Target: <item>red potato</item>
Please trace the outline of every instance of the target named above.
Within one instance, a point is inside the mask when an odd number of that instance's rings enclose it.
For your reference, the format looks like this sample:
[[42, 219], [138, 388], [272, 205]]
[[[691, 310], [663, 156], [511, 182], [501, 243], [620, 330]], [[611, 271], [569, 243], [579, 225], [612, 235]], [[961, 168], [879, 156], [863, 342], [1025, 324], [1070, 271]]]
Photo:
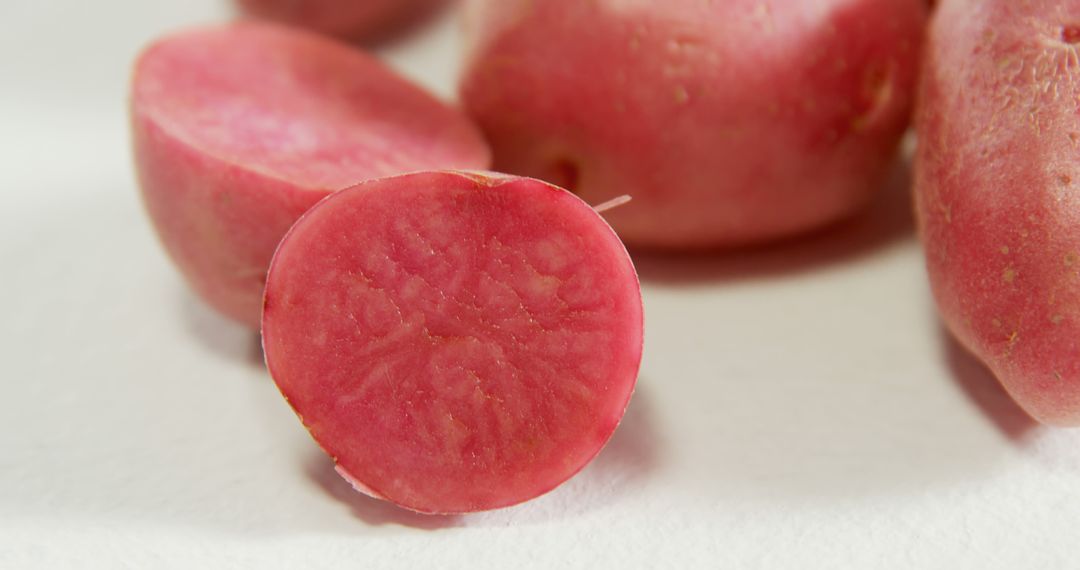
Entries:
[[623, 245], [599, 215], [573, 194], [536, 180], [479, 173], [430, 172], [374, 180], [334, 194], [303, 216], [283, 240], [269, 271], [263, 319], [263, 342], [268, 368], [279, 387], [314, 438], [335, 461], [339, 472], [362, 492], [426, 514], [469, 512], [513, 505], [548, 492], [584, 467], [609, 439], [623, 415], [635, 383], [642, 352], [642, 301], [636, 273]]
[[238, 6], [247, 14], [349, 39], [381, 39], [389, 33], [437, 8], [444, 0], [236, 0]]
[[817, 227], [850, 214], [867, 201], [886, 172], [907, 122], [926, 7], [922, 0], [753, 0], [648, 2], [643, 0], [470, 0], [467, 20], [471, 44], [461, 92], [467, 111], [479, 122], [494, 147], [496, 169], [545, 179], [568, 188], [593, 203], [624, 193], [634, 196], [633, 204], [612, 213], [608, 219], [626, 242], [648, 247], [685, 248], [728, 246], [771, 240]]
[[147, 210], [166, 249], [194, 289], [220, 312], [253, 327], [258, 327], [264, 277], [277, 242], [302, 213], [331, 192], [371, 178], [430, 168], [485, 168], [491, 156], [477, 129], [465, 117], [402, 79], [365, 54], [316, 35], [268, 24], [236, 24], [188, 31], [157, 41], [142, 54], [136, 65], [132, 89], [131, 116], [137, 173]]
[[1080, 425], [1080, 107], [1080, 0], [948, 0], [940, 3], [930, 31], [916, 123], [919, 141], [915, 164], [915, 187], [919, 225], [926, 252], [929, 277], [943, 319], [959, 341], [987, 364], [1015, 400], [1033, 417], [1047, 424]]

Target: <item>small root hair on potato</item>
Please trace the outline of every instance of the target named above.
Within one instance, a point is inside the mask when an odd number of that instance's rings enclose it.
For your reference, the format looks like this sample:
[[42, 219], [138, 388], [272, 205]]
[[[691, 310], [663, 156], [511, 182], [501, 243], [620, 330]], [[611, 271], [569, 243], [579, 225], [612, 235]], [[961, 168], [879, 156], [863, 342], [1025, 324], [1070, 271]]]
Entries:
[[622, 195], [601, 203], [592, 207], [596, 212], [601, 214], [607, 211], [624, 205], [630, 202], [633, 198], [629, 195]]

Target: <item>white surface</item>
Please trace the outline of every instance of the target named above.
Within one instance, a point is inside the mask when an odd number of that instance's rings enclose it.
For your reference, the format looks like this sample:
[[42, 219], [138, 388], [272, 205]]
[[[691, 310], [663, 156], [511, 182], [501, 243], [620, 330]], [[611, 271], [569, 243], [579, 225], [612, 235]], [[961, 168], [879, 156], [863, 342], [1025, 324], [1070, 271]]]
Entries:
[[[647, 348], [639, 388], [624, 423], [602, 455], [573, 481], [539, 500], [509, 510], [463, 517], [424, 517], [360, 496], [339, 480], [278, 394], [261, 366], [254, 336], [216, 317], [187, 292], [160, 250], [140, 209], [128, 155], [124, 106], [127, 69], [139, 45], [164, 29], [225, 17], [226, 9], [212, 0], [176, 2], [5, 0], [0, 7], [0, 176], [4, 197], [0, 215], [0, 297], [8, 304], [0, 321], [4, 390], [0, 409], [0, 568], [634, 568], [1075, 568], [1080, 562], [1080, 432], [1034, 427], [981, 369], [946, 340], [935, 319], [900, 183], [864, 217], [821, 236], [761, 251], [680, 260], [639, 259], [647, 308]], [[447, 19], [418, 41], [392, 49], [391, 60], [445, 96], [454, 92], [456, 27]]]

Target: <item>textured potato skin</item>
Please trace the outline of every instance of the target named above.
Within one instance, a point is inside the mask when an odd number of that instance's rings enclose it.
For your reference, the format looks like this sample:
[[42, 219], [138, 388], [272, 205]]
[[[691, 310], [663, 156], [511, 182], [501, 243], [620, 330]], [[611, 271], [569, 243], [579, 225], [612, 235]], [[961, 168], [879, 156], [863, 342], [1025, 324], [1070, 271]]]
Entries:
[[818, 227], [850, 214], [868, 199], [886, 170], [908, 121], [926, 6], [922, 0], [789, 0], [765, 3], [754, 0], [649, 2], [642, 0], [544, 0], [472, 0], [467, 6], [468, 59], [460, 90], [467, 110], [479, 123], [494, 146], [496, 168], [565, 185], [593, 204], [623, 193], [633, 195], [633, 205], [611, 212], [609, 219], [622, 238], [632, 245], [665, 248], [696, 248], [737, 245], [771, 240]]
[[306, 28], [346, 39], [363, 40], [381, 40], [410, 21], [434, 9], [442, 0], [236, 0], [238, 7], [248, 15]]
[[[195, 291], [218, 311], [254, 329], [259, 326], [264, 277], [277, 244], [296, 219], [326, 195], [364, 180], [426, 168], [486, 168], [491, 155], [478, 129], [456, 110], [446, 106], [359, 51], [316, 34], [267, 23], [238, 23], [187, 30], [158, 40], [144, 51], [135, 65], [130, 106], [132, 141], [137, 176], [145, 207], [167, 252]], [[289, 146], [275, 148], [276, 138], [285, 138], [297, 132]]]
[[942, 318], [961, 343], [987, 364], [1015, 400], [1034, 418], [1051, 425], [1080, 425], [1080, 203], [1077, 186], [1080, 181], [1080, 64], [1077, 27], [1080, 23], [1080, 0], [949, 0], [939, 3], [928, 36], [916, 121], [919, 143], [915, 164], [915, 192], [920, 233], [925, 247], [928, 272]]

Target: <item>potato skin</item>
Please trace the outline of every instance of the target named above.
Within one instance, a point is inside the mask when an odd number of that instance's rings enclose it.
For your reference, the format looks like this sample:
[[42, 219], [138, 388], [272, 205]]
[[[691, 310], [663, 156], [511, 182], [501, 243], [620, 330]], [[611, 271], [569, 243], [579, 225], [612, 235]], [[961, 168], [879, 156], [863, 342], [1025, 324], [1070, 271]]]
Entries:
[[323, 36], [274, 24], [245, 22], [182, 31], [157, 40], [143, 52], [135, 64], [130, 105], [133, 154], [140, 191], [151, 221], [168, 254], [198, 295], [223, 314], [250, 327], [259, 328], [265, 275], [277, 244], [292, 224], [309, 208], [332, 192], [365, 180], [427, 168], [487, 168], [491, 156], [479, 130], [460, 113], [399, 76], [371, 57]]
[[236, 0], [238, 7], [248, 15], [297, 26], [351, 40], [378, 40], [383, 39], [411, 21], [435, 9], [444, 0]]
[[276, 245], [292, 224], [308, 209], [331, 192], [326, 189], [309, 189], [209, 155], [173, 136], [155, 122], [136, 114], [132, 122], [134, 155], [144, 204], [165, 249], [197, 294], [222, 314], [253, 329], [258, 329], [265, 275]]
[[915, 191], [920, 233], [925, 247], [929, 277], [942, 318], [961, 343], [986, 363], [1015, 400], [1035, 419], [1052, 425], [1080, 425], [1080, 198], [1077, 193], [1080, 180], [1080, 43], [1080, 0], [948, 0], [940, 3], [929, 33], [916, 119], [919, 141], [915, 164]]
[[467, 6], [468, 59], [460, 91], [467, 111], [477, 120], [494, 146], [497, 169], [567, 185], [592, 204], [623, 194], [631, 194], [635, 202], [606, 215], [621, 237], [632, 245], [659, 248], [705, 248], [768, 241], [821, 226], [851, 213], [867, 200], [892, 159], [897, 141], [907, 125], [926, 6], [922, 0], [789, 0], [764, 3], [754, 0], [701, 1], [581, 0], [472, 0]]

